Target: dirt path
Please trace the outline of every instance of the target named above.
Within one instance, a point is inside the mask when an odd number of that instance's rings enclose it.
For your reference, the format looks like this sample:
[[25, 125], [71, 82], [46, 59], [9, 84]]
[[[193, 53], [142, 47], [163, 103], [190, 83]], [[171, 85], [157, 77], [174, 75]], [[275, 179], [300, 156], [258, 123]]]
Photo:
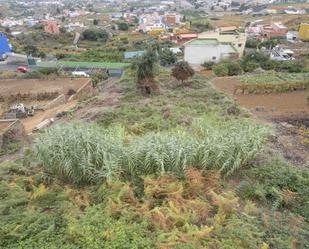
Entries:
[[76, 106], [77, 102], [76, 100], [73, 100], [69, 102], [53, 108], [49, 109], [45, 111], [37, 111], [33, 117], [28, 117], [27, 119], [23, 119], [22, 122], [25, 128], [26, 133], [28, 134], [32, 132], [33, 128], [46, 119], [48, 119], [54, 117], [57, 113], [61, 112], [68, 111]]

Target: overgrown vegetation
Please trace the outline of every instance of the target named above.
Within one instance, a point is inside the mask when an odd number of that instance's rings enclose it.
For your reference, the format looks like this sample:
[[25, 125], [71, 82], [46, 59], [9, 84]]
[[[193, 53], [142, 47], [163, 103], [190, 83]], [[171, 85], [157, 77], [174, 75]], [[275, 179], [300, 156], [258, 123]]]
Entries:
[[[191, 248], [266, 249], [308, 248], [309, 191], [308, 170], [301, 167], [297, 168], [281, 159], [269, 157], [267, 143], [272, 132], [270, 127], [255, 123], [247, 113], [226, 97], [213, 89], [204, 77], [199, 74], [187, 79], [187, 84], [178, 84], [173, 78], [171, 70], [160, 68], [157, 63], [156, 53], [151, 50], [152, 59], [141, 57], [133, 69], [127, 70], [122, 79], [114, 85], [117, 96], [115, 105], [108, 103], [108, 108], [104, 108], [108, 98], [100, 95], [82, 101], [72, 113], [70, 124], [57, 124], [34, 135], [33, 148], [26, 149], [22, 159], [0, 164], [0, 248], [25, 249], [31, 248], [56, 249], [96, 248], [119, 249], [132, 248], [187, 249]], [[146, 78], [161, 88], [159, 92], [145, 96], [136, 91], [136, 84], [144, 83]], [[306, 75], [276, 74], [274, 80], [306, 77]], [[227, 74], [238, 71], [240, 64], [231, 63], [226, 69]], [[84, 118], [88, 122], [73, 122], [74, 115]], [[240, 76], [249, 81], [249, 76]]]
[[223, 61], [217, 64], [213, 65], [208, 66], [207, 62], [204, 66], [206, 68], [212, 68], [215, 74], [215, 75], [223, 77], [226, 76], [240, 75], [243, 71], [246, 72], [252, 72], [259, 68], [266, 70], [274, 70], [278, 72], [299, 73], [306, 72], [306, 61], [300, 59], [296, 60], [278, 61], [272, 60], [266, 55], [260, 52], [254, 52], [246, 55], [238, 61]]
[[135, 177], [145, 174], [157, 174], [161, 172], [174, 172], [178, 175], [183, 175], [186, 168], [190, 165], [205, 169], [217, 169], [224, 175], [230, 175], [252, 160], [267, 140], [268, 130], [264, 127], [247, 123], [240, 125], [238, 121], [225, 122], [224, 125], [217, 125], [218, 121], [204, 120], [193, 124], [190, 130], [184, 130], [179, 128], [174, 132], [163, 132], [148, 134], [141, 137], [125, 137], [124, 132], [121, 128], [109, 130], [103, 129], [93, 126], [78, 125], [62, 126], [57, 126], [46, 131], [36, 140], [35, 144], [37, 159], [49, 175], [68, 182], [78, 184], [93, 182], [100, 182], [104, 179], [110, 179], [122, 173], [125, 177], [129, 175]]

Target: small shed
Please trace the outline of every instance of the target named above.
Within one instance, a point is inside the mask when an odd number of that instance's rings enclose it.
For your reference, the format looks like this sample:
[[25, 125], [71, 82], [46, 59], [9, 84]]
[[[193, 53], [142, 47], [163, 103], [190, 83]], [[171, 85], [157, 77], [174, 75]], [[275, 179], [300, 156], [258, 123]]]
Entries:
[[12, 50], [7, 38], [4, 33], [0, 32], [0, 58], [3, 58], [6, 53], [8, 53], [12, 52]]
[[142, 56], [145, 52], [146, 51], [133, 51], [129, 52], [124, 52], [124, 58], [127, 59], [131, 59]]

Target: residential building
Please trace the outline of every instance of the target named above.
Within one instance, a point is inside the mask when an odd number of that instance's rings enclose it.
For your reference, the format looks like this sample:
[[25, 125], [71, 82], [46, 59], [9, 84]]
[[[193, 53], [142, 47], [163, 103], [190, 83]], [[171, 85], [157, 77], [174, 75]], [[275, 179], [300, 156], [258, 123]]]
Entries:
[[191, 66], [195, 67], [199, 67], [203, 63], [208, 61], [219, 62], [224, 59], [228, 59], [232, 58], [237, 59], [239, 58], [239, 53], [235, 47], [231, 43], [221, 42], [217, 39], [195, 39], [184, 44], [184, 60], [188, 62]]
[[270, 57], [272, 60], [281, 61], [291, 60], [295, 60], [295, 58], [293, 56], [294, 52], [292, 50], [286, 49], [281, 48], [283, 47], [277, 46], [271, 50]]
[[246, 33], [241, 33], [237, 31], [237, 27], [232, 26], [234, 27], [224, 27], [217, 29], [218, 30], [208, 32], [204, 32], [198, 35], [199, 40], [200, 39], [215, 39], [222, 43], [228, 43], [232, 45], [236, 49], [239, 54], [240, 57], [243, 56], [244, 51], [247, 38], [247, 37]]
[[259, 39], [259, 40], [270, 39], [274, 37], [284, 37], [286, 36], [288, 32], [288, 28], [285, 26], [280, 22], [274, 22], [269, 25], [260, 25], [256, 24], [256, 23], [249, 27], [247, 31], [249, 37], [253, 37]]
[[269, 39], [275, 37], [286, 36], [287, 32], [288, 32], [288, 28], [285, 26], [280, 22], [274, 22], [269, 26], [264, 26], [261, 34], [262, 38], [266, 38]]
[[198, 38], [198, 34], [196, 33], [181, 33], [176, 36], [177, 40], [177, 43], [185, 42]]
[[298, 32], [296, 31], [288, 31], [286, 35], [287, 41], [290, 42], [294, 43], [298, 38]]
[[300, 40], [305, 41], [309, 41], [309, 23], [303, 23], [300, 25], [299, 32], [298, 36]]
[[59, 28], [56, 22], [54, 21], [49, 21], [51, 20], [45, 22], [44, 31], [47, 33], [54, 34], [58, 34], [60, 33]]

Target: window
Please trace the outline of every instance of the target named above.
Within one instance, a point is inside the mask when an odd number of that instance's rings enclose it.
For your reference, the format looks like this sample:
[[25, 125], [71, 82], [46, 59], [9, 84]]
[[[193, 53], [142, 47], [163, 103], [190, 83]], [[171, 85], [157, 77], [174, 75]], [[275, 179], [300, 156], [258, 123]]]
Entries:
[[214, 56], [213, 55], [212, 60], [216, 60], [216, 56]]

